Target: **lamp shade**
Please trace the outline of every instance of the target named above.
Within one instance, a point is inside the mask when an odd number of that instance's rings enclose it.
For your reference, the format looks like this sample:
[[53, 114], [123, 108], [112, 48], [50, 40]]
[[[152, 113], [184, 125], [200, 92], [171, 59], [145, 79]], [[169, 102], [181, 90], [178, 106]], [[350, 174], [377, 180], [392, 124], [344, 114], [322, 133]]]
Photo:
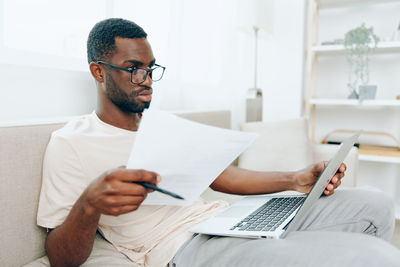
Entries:
[[254, 27], [258, 28], [262, 32], [273, 33], [274, 15], [274, 0], [249, 0], [245, 1], [238, 1], [238, 7], [237, 18], [238, 18], [237, 22], [239, 30], [244, 31], [250, 33], [254, 33]]

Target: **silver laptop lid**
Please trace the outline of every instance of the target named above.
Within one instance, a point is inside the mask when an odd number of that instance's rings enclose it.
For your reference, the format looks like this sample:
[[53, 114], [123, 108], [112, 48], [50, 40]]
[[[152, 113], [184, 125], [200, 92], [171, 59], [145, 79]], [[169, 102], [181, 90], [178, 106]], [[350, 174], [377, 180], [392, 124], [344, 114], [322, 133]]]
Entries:
[[337, 171], [343, 161], [357, 140], [360, 135], [362, 131], [362, 129], [355, 134], [344, 140], [340, 146], [334, 157], [330, 160], [325, 168], [322, 172], [314, 185], [311, 190], [303, 204], [296, 215], [290, 223], [288, 227], [281, 237], [285, 237], [292, 229], [296, 229], [296, 224], [301, 220], [304, 215], [319, 198], [320, 198], [331, 179]]

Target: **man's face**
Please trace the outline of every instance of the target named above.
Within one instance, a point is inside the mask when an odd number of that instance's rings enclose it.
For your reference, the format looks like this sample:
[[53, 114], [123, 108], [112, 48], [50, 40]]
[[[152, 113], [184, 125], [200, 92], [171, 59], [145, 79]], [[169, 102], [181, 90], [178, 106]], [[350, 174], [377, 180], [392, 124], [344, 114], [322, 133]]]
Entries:
[[[130, 73], [125, 71], [111, 68], [104, 66], [105, 72], [105, 85], [106, 95], [112, 103], [125, 112], [136, 113], [140, 113], [149, 107], [151, 101], [152, 87], [151, 89], [152, 82], [149, 76], [142, 84], [133, 84], [130, 80]], [[115, 52], [109, 61], [109, 63], [125, 68], [136, 67], [145, 68], [149, 68], [154, 65], [155, 61], [152, 51], [147, 39], [143, 38], [137, 38], [133, 39], [117, 37], [115, 40], [116, 48]]]

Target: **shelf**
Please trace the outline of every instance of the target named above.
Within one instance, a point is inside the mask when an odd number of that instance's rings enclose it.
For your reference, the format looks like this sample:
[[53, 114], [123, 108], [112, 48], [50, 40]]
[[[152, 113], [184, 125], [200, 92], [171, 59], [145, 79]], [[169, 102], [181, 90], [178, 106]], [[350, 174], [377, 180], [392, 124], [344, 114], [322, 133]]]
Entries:
[[393, 157], [383, 156], [369, 155], [359, 154], [359, 159], [360, 161], [373, 162], [389, 163], [393, 163], [400, 164], [400, 157]]
[[362, 5], [369, 4], [381, 4], [385, 3], [398, 2], [398, 0], [320, 0], [320, 8], [333, 8], [342, 7], [350, 5], [358, 4]]
[[372, 162], [391, 163], [395, 163], [400, 164], [400, 153], [399, 151], [385, 150], [378, 150], [364, 149], [360, 149], [358, 150], [359, 156], [359, 160], [362, 161]]
[[[319, 54], [320, 55], [329, 55], [344, 54], [345, 50], [344, 45], [317, 45], [319, 46], [314, 46], [312, 47], [312, 51]], [[376, 50], [371, 53], [393, 53], [400, 52], [400, 41], [395, 41], [397, 42], [384, 42], [378, 43]]]
[[352, 99], [331, 99], [315, 98], [310, 100], [310, 104], [322, 106], [344, 106], [365, 107], [400, 107], [400, 100], [386, 100], [382, 99], [372, 100], [365, 100], [361, 102], [358, 101], [360, 100]]

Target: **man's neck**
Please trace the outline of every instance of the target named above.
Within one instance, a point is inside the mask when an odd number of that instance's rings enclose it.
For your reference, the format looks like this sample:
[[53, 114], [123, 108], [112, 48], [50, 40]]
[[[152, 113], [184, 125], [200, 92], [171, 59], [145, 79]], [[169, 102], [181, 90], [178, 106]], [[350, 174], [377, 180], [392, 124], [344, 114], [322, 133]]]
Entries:
[[100, 120], [104, 122], [113, 126], [127, 130], [133, 131], [137, 131], [139, 122], [141, 117], [141, 113], [130, 113], [124, 112], [120, 110], [119, 109], [105, 112], [102, 108], [96, 108], [96, 113]]

